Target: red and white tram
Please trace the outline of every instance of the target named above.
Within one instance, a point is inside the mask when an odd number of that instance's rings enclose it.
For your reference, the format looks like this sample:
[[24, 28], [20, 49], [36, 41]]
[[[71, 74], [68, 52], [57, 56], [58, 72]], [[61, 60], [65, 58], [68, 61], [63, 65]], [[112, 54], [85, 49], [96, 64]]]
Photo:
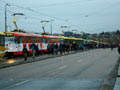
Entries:
[[35, 34], [21, 33], [8, 32], [7, 34], [6, 32], [5, 43], [6, 53], [9, 57], [10, 56], [22, 55], [24, 53], [22, 52], [24, 45], [27, 49], [29, 54], [32, 53], [31, 49], [31, 45], [32, 43], [36, 44], [36, 47], [37, 45], [39, 51], [42, 52], [40, 51], [45, 52], [47, 52], [47, 47], [48, 43], [52, 44], [53, 43], [58, 43], [59, 45], [60, 41], [60, 37], [58, 36], [51, 36], [41, 35]]

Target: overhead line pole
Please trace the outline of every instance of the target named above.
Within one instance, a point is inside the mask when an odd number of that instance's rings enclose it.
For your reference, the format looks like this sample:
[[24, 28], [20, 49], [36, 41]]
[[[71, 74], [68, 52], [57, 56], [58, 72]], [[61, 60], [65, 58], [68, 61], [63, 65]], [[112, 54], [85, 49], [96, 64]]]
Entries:
[[5, 32], [7, 32], [7, 6], [11, 6], [9, 4], [5, 4]]
[[52, 25], [52, 21], [53, 21], [55, 20], [51, 20], [51, 36], [52, 34], [52, 30], [53, 26]]

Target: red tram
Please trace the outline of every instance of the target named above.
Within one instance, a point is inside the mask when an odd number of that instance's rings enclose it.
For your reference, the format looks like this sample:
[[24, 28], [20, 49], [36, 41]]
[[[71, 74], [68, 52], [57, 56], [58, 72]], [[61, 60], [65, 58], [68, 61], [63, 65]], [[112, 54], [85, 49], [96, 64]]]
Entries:
[[60, 37], [58, 36], [51, 36], [41, 35], [35, 34], [21, 33], [8, 32], [7, 34], [6, 32], [5, 42], [5, 46], [7, 55], [10, 56], [20, 55], [24, 54], [22, 52], [24, 46], [26, 47], [30, 55], [30, 53], [32, 53], [31, 49], [31, 45], [32, 43], [36, 44], [36, 47], [37, 45], [39, 51], [42, 52], [47, 52], [47, 47], [48, 43], [52, 44], [53, 43], [58, 43], [59, 45], [60, 41]]

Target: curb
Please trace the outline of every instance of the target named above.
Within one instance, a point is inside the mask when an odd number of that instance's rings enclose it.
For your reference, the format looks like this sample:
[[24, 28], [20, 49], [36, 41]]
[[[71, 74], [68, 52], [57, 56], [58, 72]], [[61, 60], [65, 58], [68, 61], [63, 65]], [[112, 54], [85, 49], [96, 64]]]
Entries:
[[[48, 57], [48, 55], [45, 57], [39, 56], [34, 59], [33, 60], [31, 56], [28, 61], [24, 61], [24, 59], [22, 59], [12, 64], [10, 64], [4, 63], [1, 67], [0, 65], [0, 69], [7, 68], [8, 67], [15, 66], [19, 65], [24, 64], [35, 62], [45, 60], [52, 58], [61, 57], [61, 56], [65, 56], [78, 53], [83, 52], [85, 51], [76, 51], [72, 52], [69, 52], [69, 54], [67, 53], [64, 55], [57, 55], [59, 56], [53, 55], [49, 55]], [[40, 58], [41, 57], [43, 58]], [[37, 59], [38, 58], [40, 59]]]
[[107, 79], [105, 79], [103, 84], [100, 90], [113, 90], [114, 88], [117, 77], [118, 73], [119, 65], [120, 61], [120, 57], [119, 57], [117, 62], [110, 73], [107, 77]]
[[118, 74], [117, 75], [117, 79], [115, 83], [114, 90], [120, 90], [120, 63], [119, 65]]

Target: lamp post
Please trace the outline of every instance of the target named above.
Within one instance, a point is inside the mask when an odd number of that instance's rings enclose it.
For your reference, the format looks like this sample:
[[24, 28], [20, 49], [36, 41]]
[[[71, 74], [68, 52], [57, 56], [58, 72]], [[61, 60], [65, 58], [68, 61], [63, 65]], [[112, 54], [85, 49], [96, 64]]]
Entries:
[[51, 36], [52, 34], [52, 22], [55, 20], [51, 20]]
[[7, 32], [7, 6], [11, 6], [9, 4], [5, 4], [5, 32]]
[[68, 26], [68, 33], [69, 31], [71, 27], [72, 26]]

